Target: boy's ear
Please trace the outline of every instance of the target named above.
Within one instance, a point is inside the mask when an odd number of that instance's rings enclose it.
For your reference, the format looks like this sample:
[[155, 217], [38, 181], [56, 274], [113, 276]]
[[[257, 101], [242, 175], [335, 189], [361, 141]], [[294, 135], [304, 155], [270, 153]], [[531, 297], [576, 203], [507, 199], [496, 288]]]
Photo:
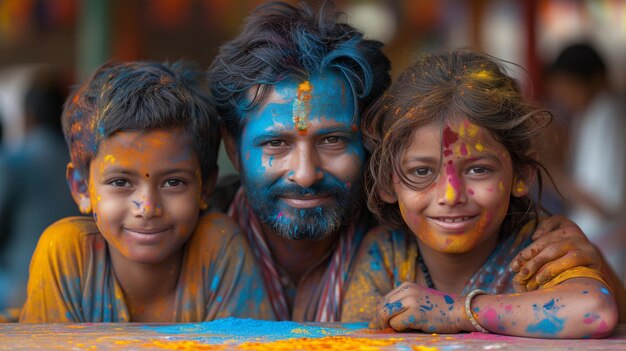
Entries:
[[203, 183], [202, 190], [200, 206], [201, 210], [206, 210], [208, 207], [209, 200], [214, 191], [218, 176], [219, 170], [217, 164], [214, 171], [213, 170], [209, 176], [205, 178]]
[[92, 211], [92, 206], [90, 197], [88, 189], [88, 182], [85, 178], [81, 171], [74, 167], [73, 163], [69, 162], [67, 166], [66, 173], [66, 179], [70, 189], [73, 198], [79, 209], [82, 214], [90, 214]]
[[224, 124], [220, 124], [220, 132], [222, 137], [227, 154], [237, 172], [240, 172], [239, 156], [239, 152], [236, 141], [234, 136], [229, 133]]
[[518, 173], [517, 171], [514, 175], [513, 180], [513, 184], [511, 190], [511, 194], [515, 197], [522, 197], [527, 196], [530, 192], [531, 187], [535, 180], [537, 173], [536, 167], [532, 166], [526, 166]]

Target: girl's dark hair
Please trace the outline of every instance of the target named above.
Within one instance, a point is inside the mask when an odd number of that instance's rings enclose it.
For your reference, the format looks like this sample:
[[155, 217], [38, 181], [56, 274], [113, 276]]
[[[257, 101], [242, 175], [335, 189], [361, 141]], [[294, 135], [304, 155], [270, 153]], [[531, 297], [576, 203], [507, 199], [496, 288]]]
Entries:
[[[410, 144], [415, 130], [433, 121], [441, 121], [442, 125], [445, 119], [452, 116], [467, 117], [471, 123], [489, 130], [495, 139], [507, 149], [511, 158], [515, 174], [522, 175], [528, 174], [529, 169], [537, 175], [537, 196], [541, 199], [542, 187], [541, 170], [546, 170], [536, 159], [535, 137], [542, 133], [553, 117], [549, 111], [536, 107], [525, 99], [516, 81], [507, 74], [503, 65], [497, 59], [471, 49], [459, 49], [450, 51], [424, 55], [399, 76], [389, 89], [365, 114], [362, 125], [366, 147], [371, 153], [369, 170], [366, 174], [366, 186], [368, 207], [383, 224], [397, 229], [405, 226], [397, 204], [388, 204], [383, 201], [380, 194], [394, 194], [393, 183], [394, 175], [407, 186], [414, 189], [423, 189], [423, 184], [413, 184], [401, 170], [403, 152]], [[520, 198], [511, 196], [509, 209], [502, 228], [502, 232], [512, 232], [531, 219], [537, 220], [542, 209], [540, 205], [529, 196]]]
[[171, 65], [142, 61], [137, 62], [110, 62], [99, 67], [89, 79], [73, 91], [65, 103], [62, 118], [63, 131], [70, 151], [71, 160], [85, 178], [88, 174], [90, 162], [97, 153], [100, 143], [115, 133], [121, 131], [139, 131], [163, 128], [182, 127], [199, 158], [203, 179], [217, 169], [217, 157], [220, 138], [217, 115], [214, 110], [206, 84], [205, 74], [190, 63], [180, 61]]
[[296, 7], [282, 2], [271, 2], [260, 6], [247, 18], [238, 37], [223, 45], [208, 71], [210, 89], [215, 99], [219, 115], [231, 135], [239, 138], [244, 122], [245, 112], [257, 107], [271, 91], [267, 88], [289, 78], [303, 80], [331, 69], [345, 78], [357, 101], [357, 113], [363, 110], [390, 85], [390, 62], [381, 50], [383, 44], [377, 41], [363, 39], [363, 34], [347, 24], [338, 22], [342, 14], [336, 11], [330, 2], [325, 2], [317, 13], [305, 2]]

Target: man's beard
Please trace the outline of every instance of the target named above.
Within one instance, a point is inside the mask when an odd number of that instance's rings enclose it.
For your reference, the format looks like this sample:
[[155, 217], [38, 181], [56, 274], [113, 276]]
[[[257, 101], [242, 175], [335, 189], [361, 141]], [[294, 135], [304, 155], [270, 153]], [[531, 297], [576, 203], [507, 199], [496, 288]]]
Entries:
[[[331, 175], [326, 174], [323, 180], [308, 188], [303, 188], [294, 183], [278, 182], [263, 190], [255, 189], [250, 189], [245, 179], [242, 179], [243, 186], [248, 198], [248, 202], [259, 219], [282, 237], [293, 240], [322, 240], [337, 232], [351, 221], [360, 208], [363, 200], [362, 181], [354, 183], [349, 187]], [[281, 200], [281, 197], [299, 197], [304, 196], [328, 196], [329, 200], [322, 205], [311, 208], [300, 209], [291, 207]]]

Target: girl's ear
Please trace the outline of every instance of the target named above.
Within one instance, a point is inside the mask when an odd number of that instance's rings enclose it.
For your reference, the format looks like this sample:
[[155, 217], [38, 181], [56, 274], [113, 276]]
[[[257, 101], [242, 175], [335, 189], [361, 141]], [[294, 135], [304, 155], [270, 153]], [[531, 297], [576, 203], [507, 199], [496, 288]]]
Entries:
[[383, 190], [379, 188], [380, 189], [377, 189], [378, 196], [385, 202], [391, 204], [398, 202], [398, 201], [397, 197], [395, 193], [391, 193]]
[[200, 202], [200, 206], [201, 210], [206, 210], [209, 206], [209, 200], [214, 191], [218, 176], [219, 169], [216, 164], [216, 167], [206, 179], [205, 177], [202, 188], [202, 192]]
[[236, 143], [235, 137], [230, 134], [223, 123], [220, 126], [220, 131], [224, 144], [228, 156], [237, 172], [240, 172], [239, 154]]
[[518, 198], [526, 196], [530, 193], [530, 189], [535, 180], [537, 173], [537, 169], [533, 166], [525, 166], [519, 174], [516, 172], [513, 178], [513, 184], [511, 189], [511, 193], [514, 197], [518, 197]]
[[85, 178], [81, 171], [74, 167], [73, 163], [69, 162], [67, 166], [66, 173], [66, 179], [70, 189], [73, 198], [79, 209], [82, 214], [90, 214], [92, 211], [92, 205], [88, 189], [88, 182]]

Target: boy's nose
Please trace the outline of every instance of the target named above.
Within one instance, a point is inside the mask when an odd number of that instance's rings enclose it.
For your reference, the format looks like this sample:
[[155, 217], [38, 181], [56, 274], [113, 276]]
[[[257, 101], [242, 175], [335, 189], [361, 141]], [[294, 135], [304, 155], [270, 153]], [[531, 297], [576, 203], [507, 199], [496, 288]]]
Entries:
[[143, 217], [147, 219], [154, 217], [160, 217], [163, 213], [163, 209], [161, 205], [156, 200], [156, 196], [143, 196], [138, 200], [132, 200], [133, 213], [135, 216], [139, 216]]
[[290, 182], [294, 182], [304, 188], [310, 187], [323, 178], [323, 173], [319, 167], [319, 157], [316, 151], [311, 146], [305, 145], [307, 146], [297, 146], [291, 156], [287, 177]]

